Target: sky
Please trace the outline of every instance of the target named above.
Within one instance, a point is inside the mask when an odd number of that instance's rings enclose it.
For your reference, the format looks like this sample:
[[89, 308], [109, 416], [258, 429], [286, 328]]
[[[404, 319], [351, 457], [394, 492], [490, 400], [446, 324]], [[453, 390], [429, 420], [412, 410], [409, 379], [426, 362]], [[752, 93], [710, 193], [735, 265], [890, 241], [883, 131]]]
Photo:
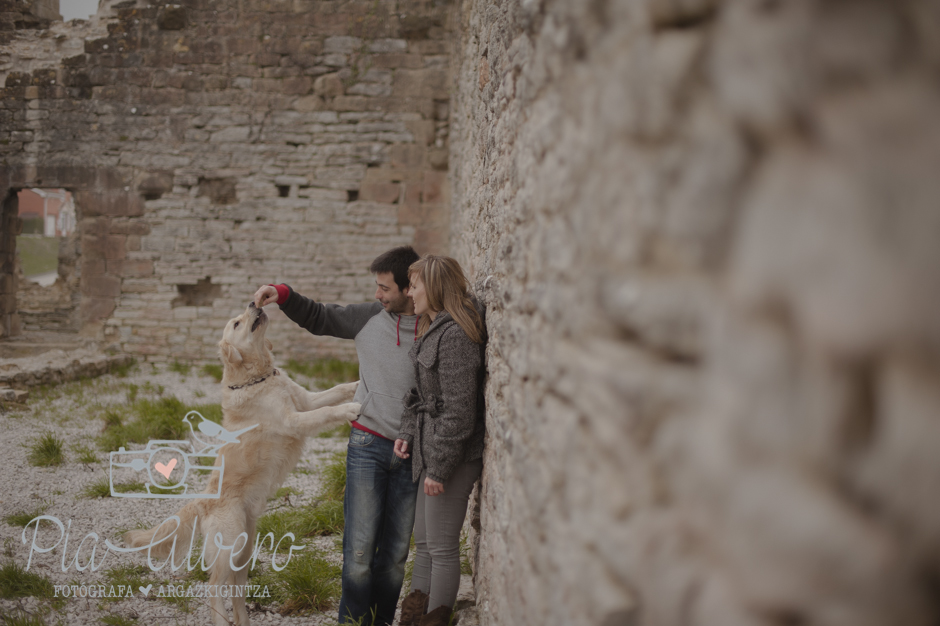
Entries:
[[60, 9], [60, 13], [65, 21], [77, 18], [86, 19], [97, 12], [98, 0], [59, 0]]

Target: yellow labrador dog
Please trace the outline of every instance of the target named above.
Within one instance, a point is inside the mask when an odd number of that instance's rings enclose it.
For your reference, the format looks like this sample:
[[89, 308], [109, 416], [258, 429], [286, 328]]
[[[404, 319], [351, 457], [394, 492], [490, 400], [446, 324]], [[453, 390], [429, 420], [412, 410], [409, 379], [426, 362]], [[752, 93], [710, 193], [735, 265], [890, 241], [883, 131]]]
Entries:
[[[324, 392], [309, 392], [274, 368], [270, 342], [264, 338], [269, 318], [251, 302], [244, 313], [228, 322], [219, 345], [223, 365], [222, 428], [210, 422], [193, 434], [199, 441], [208, 434], [232, 440], [219, 448], [218, 466], [224, 456], [223, 484], [219, 490], [219, 471], [212, 472], [206, 493], [219, 493], [218, 499], [196, 499], [177, 512], [181, 524], [165, 523], [152, 529], [130, 531], [123, 537], [130, 548], [151, 545], [150, 555], [167, 558], [173, 549], [175, 563], [183, 563], [192, 542], [194, 529], [205, 538], [205, 563], [210, 565], [209, 596], [215, 624], [221, 626], [229, 624], [221, 597], [212, 597], [211, 590], [222, 586], [246, 584], [256, 531], [256, 521], [264, 511], [267, 500], [283, 482], [301, 456], [306, 437], [357, 418], [360, 404], [350, 402], [359, 382], [340, 385]], [[245, 598], [233, 593], [234, 623], [241, 626], [249, 625]]]

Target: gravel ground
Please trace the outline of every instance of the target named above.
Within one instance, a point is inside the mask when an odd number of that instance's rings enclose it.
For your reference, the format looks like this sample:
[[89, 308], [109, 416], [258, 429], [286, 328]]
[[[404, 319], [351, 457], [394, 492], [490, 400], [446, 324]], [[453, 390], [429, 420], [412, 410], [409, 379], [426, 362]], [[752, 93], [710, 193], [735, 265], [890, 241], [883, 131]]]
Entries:
[[[194, 368], [186, 377], [164, 365], [143, 364], [132, 369], [124, 379], [109, 375], [95, 379], [63, 384], [46, 390], [32, 390], [27, 411], [8, 411], [0, 415], [0, 449], [6, 466], [0, 486], [0, 516], [33, 511], [45, 506], [44, 514], [58, 518], [69, 530], [67, 548], [60, 544], [52, 553], [34, 554], [30, 570], [48, 577], [56, 585], [104, 585], [104, 571], [117, 566], [146, 564], [143, 555], [109, 553], [98, 571], [76, 571], [75, 564], [62, 571], [62, 560], [71, 563], [82, 539], [92, 532], [99, 536], [97, 556], [100, 563], [106, 537], [121, 546], [120, 533], [141, 524], [151, 526], [175, 513], [186, 500], [106, 497], [91, 499], [81, 496], [85, 487], [108, 477], [108, 454], [97, 449], [94, 439], [104, 428], [103, 416], [109, 406], [127, 404], [131, 384], [137, 386], [137, 398], [175, 396], [187, 406], [220, 402], [220, 384]], [[134, 597], [110, 603], [90, 598], [69, 598], [45, 617], [47, 624], [94, 624], [111, 614], [139, 620], [139, 624], [211, 624], [207, 600], [193, 599], [189, 613], [151, 594], [147, 598], [135, 588]], [[347, 444], [344, 437], [309, 438], [299, 467], [309, 470], [292, 473], [284, 485], [302, 492], [285, 500], [269, 502], [268, 511], [281, 506], [297, 506], [309, 502], [319, 491], [318, 469]], [[34, 467], [28, 460], [30, 444], [49, 431], [65, 441], [65, 463], [51, 468]], [[275, 605], [264, 607], [248, 604], [252, 623], [304, 625], [335, 624], [335, 613], [285, 617], [277, 613]], [[0, 522], [1, 561], [26, 566], [30, 547], [21, 542], [23, 528]], [[2, 612], [23, 608], [33, 613], [49, 605], [33, 598], [18, 600], [0, 600]], [[328, 553], [328, 558], [340, 564], [339, 535], [307, 541]], [[97, 462], [80, 463], [76, 445], [96, 450]], [[89, 537], [80, 551], [79, 564], [87, 564], [94, 537]], [[58, 533], [47, 535], [39, 534], [53, 544]], [[170, 573], [158, 572], [157, 579], [171, 578]], [[298, 382], [311, 382], [296, 375]], [[32, 538], [32, 526], [26, 537]]]

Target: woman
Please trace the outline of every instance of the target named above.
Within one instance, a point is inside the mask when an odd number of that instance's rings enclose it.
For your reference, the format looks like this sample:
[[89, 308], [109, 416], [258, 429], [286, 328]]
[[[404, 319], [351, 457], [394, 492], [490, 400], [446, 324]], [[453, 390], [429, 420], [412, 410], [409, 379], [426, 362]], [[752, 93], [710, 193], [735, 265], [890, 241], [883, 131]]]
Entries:
[[[419, 316], [417, 340], [409, 353], [415, 366], [416, 386], [406, 397], [399, 436], [395, 443], [395, 454], [404, 459], [413, 454], [413, 479], [424, 481], [416, 503], [415, 544], [416, 549], [411, 592], [403, 601], [400, 625], [442, 626], [448, 623], [457, 594], [460, 580], [459, 537], [473, 485], [481, 473], [484, 431], [482, 390], [485, 331], [482, 318], [460, 265], [453, 258], [428, 255], [411, 265], [409, 295]], [[424, 615], [428, 607], [435, 609]]]

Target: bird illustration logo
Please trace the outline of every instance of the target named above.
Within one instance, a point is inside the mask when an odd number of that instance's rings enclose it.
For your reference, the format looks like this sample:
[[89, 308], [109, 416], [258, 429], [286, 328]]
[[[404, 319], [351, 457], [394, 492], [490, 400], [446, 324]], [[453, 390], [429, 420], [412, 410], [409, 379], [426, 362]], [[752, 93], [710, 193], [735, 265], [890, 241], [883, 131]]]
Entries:
[[[183, 419], [189, 426], [194, 440], [203, 447], [195, 453], [199, 455], [216, 454], [220, 448], [229, 443], [239, 443], [238, 437], [246, 432], [256, 428], [258, 424], [233, 432], [228, 431], [220, 425], [206, 418], [196, 411], [190, 411]], [[203, 437], [210, 437], [221, 440], [224, 442], [217, 444], [207, 442]], [[198, 417], [198, 424], [194, 425]]]

